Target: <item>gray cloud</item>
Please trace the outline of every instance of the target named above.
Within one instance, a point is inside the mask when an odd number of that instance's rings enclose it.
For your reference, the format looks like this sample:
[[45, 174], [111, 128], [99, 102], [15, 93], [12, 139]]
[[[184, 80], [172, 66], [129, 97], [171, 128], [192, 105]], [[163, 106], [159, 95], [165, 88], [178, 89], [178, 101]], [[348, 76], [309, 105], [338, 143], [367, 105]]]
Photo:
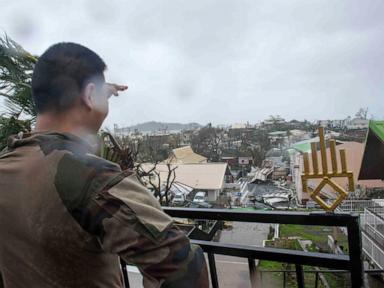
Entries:
[[111, 112], [106, 123], [130, 124], [150, 120], [187, 122], [191, 121], [221, 123], [244, 121], [256, 122], [272, 114], [279, 114], [290, 119], [342, 118], [355, 112], [360, 107], [369, 107], [371, 112], [379, 117], [384, 117], [383, 107], [384, 57], [382, 52], [384, 44], [384, 2], [380, 0], [361, 1], [357, 0], [332, 1], [316, 0], [237, 1], [233, 0], [167, 1], [117, 1], [25, 1], [3, 2], [0, 14], [0, 27], [27, 49], [37, 54], [41, 53], [50, 45], [59, 41], [74, 41], [88, 46], [100, 54], [108, 64], [107, 79], [129, 84], [129, 91], [111, 102]]

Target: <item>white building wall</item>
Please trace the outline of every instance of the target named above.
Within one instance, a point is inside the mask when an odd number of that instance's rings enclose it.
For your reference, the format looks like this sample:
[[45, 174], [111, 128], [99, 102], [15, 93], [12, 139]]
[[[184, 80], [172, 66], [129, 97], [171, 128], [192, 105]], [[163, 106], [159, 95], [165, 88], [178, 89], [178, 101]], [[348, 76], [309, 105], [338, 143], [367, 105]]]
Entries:
[[219, 190], [208, 190], [207, 197], [208, 195], [208, 200], [209, 202], [213, 202], [216, 201], [219, 195]]
[[347, 121], [346, 128], [349, 129], [364, 129], [368, 128], [369, 124], [369, 120], [365, 119], [360, 119], [356, 118], [349, 121]]
[[292, 180], [295, 186], [297, 197], [299, 204], [303, 204], [303, 199], [307, 200], [307, 195], [304, 195], [303, 189], [302, 185], [301, 176], [303, 173], [303, 164], [302, 155], [299, 153], [295, 153], [295, 154], [291, 156], [291, 166]]

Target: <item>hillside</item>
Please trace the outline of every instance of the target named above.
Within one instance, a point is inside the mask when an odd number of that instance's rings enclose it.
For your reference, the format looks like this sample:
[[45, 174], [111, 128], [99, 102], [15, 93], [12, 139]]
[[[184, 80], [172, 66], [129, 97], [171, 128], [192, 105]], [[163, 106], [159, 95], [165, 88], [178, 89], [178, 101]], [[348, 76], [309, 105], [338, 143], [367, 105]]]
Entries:
[[201, 125], [197, 123], [189, 123], [185, 124], [179, 123], [173, 123], [161, 122], [149, 121], [151, 122], [140, 123], [132, 126], [126, 127], [124, 127], [124, 131], [125, 130], [135, 131], [136, 129], [141, 132], [154, 132], [162, 130], [173, 131], [178, 131], [191, 129], [195, 129], [201, 127]]

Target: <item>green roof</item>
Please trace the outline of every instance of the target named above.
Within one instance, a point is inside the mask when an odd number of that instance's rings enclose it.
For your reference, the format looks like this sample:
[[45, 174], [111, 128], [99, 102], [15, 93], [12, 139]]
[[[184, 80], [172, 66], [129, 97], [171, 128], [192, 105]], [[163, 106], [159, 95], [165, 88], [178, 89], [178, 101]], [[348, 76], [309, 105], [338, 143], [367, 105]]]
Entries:
[[367, 135], [363, 158], [358, 179], [361, 180], [368, 180], [379, 179], [384, 180], [384, 148], [383, 150], [384, 142], [384, 121], [375, 121], [371, 120], [369, 124], [369, 131]]
[[283, 152], [285, 153], [283, 154], [288, 154], [290, 156], [295, 154], [296, 153], [297, 153], [296, 149], [290, 148], [289, 148]]
[[375, 121], [371, 120], [369, 126], [370, 129], [377, 135], [380, 140], [384, 142], [384, 121]]
[[304, 143], [296, 144], [292, 145], [292, 147], [304, 153], [311, 152], [311, 142], [306, 142]]

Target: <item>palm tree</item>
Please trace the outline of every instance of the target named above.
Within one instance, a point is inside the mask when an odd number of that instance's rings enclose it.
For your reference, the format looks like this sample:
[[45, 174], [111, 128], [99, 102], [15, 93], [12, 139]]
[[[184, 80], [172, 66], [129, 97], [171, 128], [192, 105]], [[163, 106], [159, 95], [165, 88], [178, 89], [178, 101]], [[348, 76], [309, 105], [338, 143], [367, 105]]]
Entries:
[[31, 81], [34, 64], [37, 62], [37, 57], [32, 55], [21, 47], [21, 46], [6, 35], [0, 38], [0, 100], [3, 110], [0, 114], [0, 149], [5, 146], [8, 136], [23, 131], [29, 131], [36, 117], [36, 113], [32, 99], [31, 86]]

